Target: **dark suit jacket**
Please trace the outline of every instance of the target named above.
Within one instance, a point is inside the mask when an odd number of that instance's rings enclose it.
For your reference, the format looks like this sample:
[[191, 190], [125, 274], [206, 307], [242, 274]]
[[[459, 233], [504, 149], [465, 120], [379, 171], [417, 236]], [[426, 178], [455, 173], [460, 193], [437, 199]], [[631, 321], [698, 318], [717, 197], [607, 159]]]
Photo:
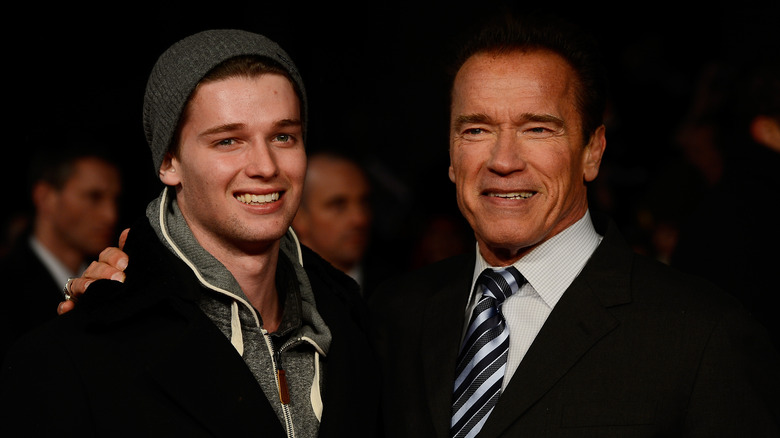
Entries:
[[5, 293], [3, 299], [3, 303], [0, 307], [0, 362], [11, 344], [23, 334], [57, 316], [57, 306], [64, 298], [62, 291], [63, 285], [57, 284], [43, 263], [33, 251], [29, 243], [29, 235], [24, 235], [16, 243], [11, 251], [0, 263], [0, 275]]
[[[172, 437], [220, 436], [227, 437], [255, 436], [270, 437], [284, 436], [283, 429], [260, 386], [229, 340], [198, 307], [201, 286], [187, 266], [161, 245], [148, 223], [133, 225], [125, 249], [131, 260], [125, 284], [104, 280], [92, 284], [75, 309], [25, 336], [7, 355], [0, 384], [0, 436], [18, 436], [19, 431], [28, 436], [151, 436]], [[378, 412], [378, 377], [376, 363], [369, 348], [364, 305], [356, 284], [309, 250], [304, 250], [304, 264], [315, 295], [318, 311], [330, 329], [333, 339], [324, 365], [323, 410], [319, 436], [375, 436]]]
[[[776, 350], [772, 350], [765, 331], [753, 324], [735, 300], [715, 290], [710, 284], [684, 275], [654, 261], [633, 254], [613, 225], [609, 227], [601, 245], [552, 311], [478, 437], [532, 437], [779, 436], [780, 359]], [[375, 342], [384, 371], [383, 420], [390, 437], [447, 437], [455, 366], [475, 259], [474, 253], [449, 259], [408, 275], [377, 290], [371, 303], [376, 331]]]

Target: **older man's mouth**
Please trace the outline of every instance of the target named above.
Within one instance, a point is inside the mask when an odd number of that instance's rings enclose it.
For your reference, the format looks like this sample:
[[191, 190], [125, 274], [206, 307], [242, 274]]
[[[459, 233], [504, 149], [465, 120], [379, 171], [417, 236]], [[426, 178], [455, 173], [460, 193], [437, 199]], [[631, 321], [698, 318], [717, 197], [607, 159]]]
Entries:
[[505, 199], [527, 199], [533, 196], [537, 192], [524, 191], [520, 192], [500, 193], [487, 193], [486, 195], [490, 197], [495, 197]]

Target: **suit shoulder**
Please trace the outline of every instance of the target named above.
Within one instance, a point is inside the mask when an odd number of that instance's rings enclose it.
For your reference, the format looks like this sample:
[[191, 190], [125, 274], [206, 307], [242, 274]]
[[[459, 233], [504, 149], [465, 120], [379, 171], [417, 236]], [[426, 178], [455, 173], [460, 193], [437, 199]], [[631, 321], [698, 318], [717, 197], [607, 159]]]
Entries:
[[370, 301], [372, 307], [384, 305], [389, 301], [404, 300], [416, 294], [421, 290], [431, 290], [437, 288], [438, 284], [456, 274], [462, 274], [465, 270], [472, 271], [474, 267], [475, 257], [473, 253], [467, 253], [447, 258], [415, 270], [400, 274], [379, 285], [371, 296]]
[[691, 320], [709, 321], [709, 325], [725, 319], [733, 319], [743, 321], [752, 320], [744, 306], [734, 294], [724, 290], [705, 278], [690, 274], [647, 257], [636, 256], [633, 264], [632, 289], [632, 295], [635, 301], [659, 310], [664, 308], [668, 311], [678, 313], [683, 312]]
[[635, 255], [632, 269], [634, 278], [634, 287], [641, 290], [651, 288], [661, 294], [666, 294], [671, 296], [683, 294], [694, 298], [698, 298], [706, 295], [725, 296], [725, 292], [719, 287], [705, 278], [688, 273], [648, 257], [640, 255]]

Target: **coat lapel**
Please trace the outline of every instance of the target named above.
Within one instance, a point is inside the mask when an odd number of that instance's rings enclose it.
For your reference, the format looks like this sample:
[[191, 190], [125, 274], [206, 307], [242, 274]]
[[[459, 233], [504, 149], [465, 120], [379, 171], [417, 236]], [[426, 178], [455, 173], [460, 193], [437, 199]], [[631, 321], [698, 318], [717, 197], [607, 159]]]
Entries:
[[488, 437], [497, 436], [521, 416], [565, 375], [590, 348], [618, 325], [618, 321], [609, 313], [608, 307], [629, 302], [631, 297], [629, 292], [631, 257], [630, 249], [622, 242], [621, 238], [612, 227], [582, 272], [567, 290], [551, 314], [516, 371], [494, 410], [483, 428], [480, 436]]
[[227, 339], [197, 306], [200, 285], [185, 264], [162, 247], [147, 220], [133, 226], [125, 248], [133, 261], [127, 270], [127, 282], [123, 284], [107, 281], [101, 285], [95, 284], [90, 289], [102, 286], [106, 289], [92, 295], [85, 294], [84, 304], [110, 295], [110, 288], [117, 294], [127, 287], [132, 288], [132, 293], [124, 293], [111, 312], [97, 312], [92, 316], [95, 327], [125, 324], [127, 320], [140, 317], [147, 312], [162, 312], [179, 318], [180, 324], [165, 325], [138, 333], [129, 339], [122, 347], [129, 360], [142, 362], [149, 377], [170, 400], [198, 421], [215, 436], [238, 436], [242, 434], [252, 434], [256, 436], [283, 436], [284, 432], [277, 416], [245, 362]]
[[475, 257], [462, 258], [465, 262], [435, 290], [427, 301], [422, 326], [423, 370], [430, 413], [437, 432], [437, 436], [448, 437], [451, 412], [452, 394], [456, 361], [461, 339], [461, 329], [464, 323], [466, 303], [469, 295]]

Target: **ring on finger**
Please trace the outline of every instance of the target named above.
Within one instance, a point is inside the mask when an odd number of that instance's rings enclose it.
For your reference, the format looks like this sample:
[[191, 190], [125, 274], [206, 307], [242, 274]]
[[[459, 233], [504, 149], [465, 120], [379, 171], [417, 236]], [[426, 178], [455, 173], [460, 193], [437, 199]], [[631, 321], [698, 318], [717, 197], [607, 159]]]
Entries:
[[63, 294], [65, 298], [66, 301], [74, 301], [75, 303], [76, 299], [73, 295], [71, 289], [71, 287], [72, 281], [80, 277], [69, 277], [63, 289]]

